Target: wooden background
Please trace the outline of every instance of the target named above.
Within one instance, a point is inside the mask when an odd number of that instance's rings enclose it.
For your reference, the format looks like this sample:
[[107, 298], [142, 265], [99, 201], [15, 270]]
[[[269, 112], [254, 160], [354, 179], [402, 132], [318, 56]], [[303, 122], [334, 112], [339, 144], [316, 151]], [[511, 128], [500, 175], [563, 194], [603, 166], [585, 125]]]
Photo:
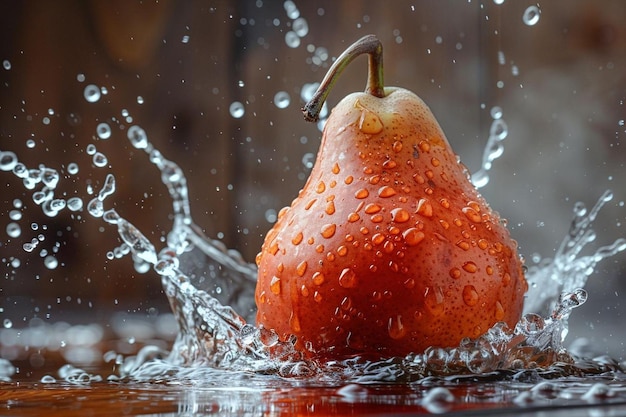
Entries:
[[[48, 1], [0, 2], [0, 59], [11, 62], [10, 70], [0, 69], [0, 149], [14, 150], [29, 167], [43, 163], [60, 169], [78, 161], [82, 171], [62, 187], [69, 195], [77, 188], [83, 195], [88, 181], [98, 190], [107, 172], [117, 175], [114, 207], [156, 243], [170, 230], [169, 199], [156, 171], [125, 139], [125, 133], [115, 129], [112, 140], [94, 141], [96, 124], [120, 118], [125, 108], [165, 156], [181, 165], [189, 181], [193, 217], [209, 236], [220, 237], [252, 262], [270, 225], [267, 215], [290, 203], [309, 173], [302, 156], [318, 151], [320, 131], [300, 118], [301, 90], [306, 83], [320, 81], [331, 59], [360, 36], [375, 32], [384, 43], [386, 84], [407, 87], [429, 102], [454, 148], [473, 172], [478, 168], [491, 121], [490, 107], [500, 105], [510, 129], [504, 156], [495, 163], [492, 181], [483, 194], [508, 221], [527, 259], [537, 252], [550, 258], [569, 226], [571, 209], [576, 200], [592, 205], [606, 188], [613, 188], [616, 197], [599, 220], [598, 232], [603, 244], [626, 234], [624, 163], [626, 79], [626, 1], [554, 0], [542, 3], [539, 23], [528, 27], [521, 18], [532, 1], [479, 1], [427, 0], [390, 2], [384, 9], [379, 1], [327, 1], [294, 3], [310, 28], [297, 48], [288, 47], [284, 38], [293, 23], [282, 2], [264, 1]], [[11, 239], [0, 229], [0, 316], [25, 324], [32, 317], [105, 319], [111, 311], [164, 312], [168, 308], [155, 273], [136, 274], [129, 258], [107, 262], [105, 253], [119, 244], [113, 228], [85, 214], [79, 222], [66, 212], [52, 219], [42, 216], [18, 180], [2, 173], [0, 213], [3, 229], [14, 198], [21, 198], [25, 205], [21, 238]], [[577, 325], [581, 335], [597, 335], [595, 328], [608, 327], [603, 337], [614, 352], [624, 348], [619, 333], [611, 330], [626, 308], [623, 302], [625, 255], [603, 262]], [[41, 231], [47, 236], [42, 246], [62, 243], [57, 257], [64, 265], [52, 271], [45, 268], [37, 251], [27, 255], [19, 247]], [[331, 106], [347, 93], [364, 88], [365, 60], [351, 65], [329, 98]], [[91, 142], [108, 156], [111, 168], [91, 168], [84, 148]], [[91, 82], [109, 91], [96, 103], [86, 103], [82, 89]], [[288, 108], [280, 109], [272, 102], [277, 91], [286, 91], [292, 99]], [[238, 120], [229, 115], [232, 101], [244, 102], [246, 114]], [[319, 65], [311, 61], [319, 47], [327, 48], [328, 58]], [[23, 263], [15, 272], [9, 263], [16, 256]], [[35, 149], [25, 147], [29, 137], [36, 141]], [[48, 228], [32, 232], [31, 222]]]

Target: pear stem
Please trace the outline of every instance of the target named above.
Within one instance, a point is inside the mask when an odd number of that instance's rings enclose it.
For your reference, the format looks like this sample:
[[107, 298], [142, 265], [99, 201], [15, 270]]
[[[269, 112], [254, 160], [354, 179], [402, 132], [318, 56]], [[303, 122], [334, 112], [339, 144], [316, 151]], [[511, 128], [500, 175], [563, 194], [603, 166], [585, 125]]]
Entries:
[[306, 121], [315, 122], [319, 120], [319, 115], [323, 105], [329, 93], [338, 77], [349, 64], [357, 57], [363, 54], [369, 54], [368, 71], [368, 78], [365, 92], [374, 96], [381, 98], [385, 97], [383, 78], [383, 53], [382, 44], [378, 38], [374, 35], [366, 35], [348, 47], [335, 61], [331, 66], [311, 99], [306, 103], [302, 109], [303, 114]]

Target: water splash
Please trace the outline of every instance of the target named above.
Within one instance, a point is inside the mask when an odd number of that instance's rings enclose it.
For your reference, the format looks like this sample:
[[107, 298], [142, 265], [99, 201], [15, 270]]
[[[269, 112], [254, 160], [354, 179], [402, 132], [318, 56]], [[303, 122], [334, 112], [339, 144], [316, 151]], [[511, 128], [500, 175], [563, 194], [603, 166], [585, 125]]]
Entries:
[[491, 109], [491, 116], [493, 120], [491, 124], [487, 144], [483, 152], [481, 168], [471, 175], [471, 181], [476, 188], [481, 188], [487, 185], [489, 181], [489, 176], [488, 172], [492, 167], [493, 161], [500, 157], [504, 152], [504, 147], [502, 142], [508, 135], [508, 128], [506, 123], [502, 118], [503, 113], [501, 108], [497, 106]]
[[[478, 339], [465, 339], [455, 348], [429, 348], [423, 353], [376, 362], [357, 359], [322, 364], [306, 360], [294, 348], [295, 338], [282, 342], [274, 332], [254, 326], [254, 288], [256, 280], [256, 266], [245, 261], [238, 252], [228, 249], [219, 241], [206, 237], [191, 216], [186, 178], [178, 165], [164, 157], [150, 142], [147, 133], [136, 124], [128, 129], [127, 138], [133, 147], [146, 153], [150, 161], [158, 170], [172, 200], [173, 225], [163, 248], [158, 250], [143, 233], [114, 209], [105, 207], [107, 200], [115, 191], [115, 176], [108, 173], [100, 189], [87, 205], [87, 213], [115, 227], [123, 244], [108, 254], [109, 259], [119, 258], [131, 253], [138, 271], [145, 272], [151, 267], [160, 276], [179, 328], [172, 350], [168, 353], [154, 347], [145, 347], [138, 355], [124, 359], [119, 368], [120, 376], [146, 380], [168, 376], [177, 377], [199, 371], [201, 365], [214, 369], [277, 374], [283, 376], [366, 381], [412, 381], [430, 375], [463, 374], [482, 374], [499, 369], [526, 369], [576, 361], [562, 346], [568, 330], [567, 323], [572, 310], [586, 302], [587, 294], [583, 288], [598, 262], [626, 249], [626, 239], [619, 239], [609, 245], [600, 247], [590, 255], [581, 256], [583, 249], [596, 239], [593, 223], [604, 204], [611, 200], [612, 193], [607, 191], [590, 211], [581, 203], [575, 204], [573, 224], [552, 260], [546, 259], [528, 269], [527, 278], [531, 286], [526, 304], [526, 313], [513, 330], [500, 322]], [[25, 188], [33, 191], [32, 198], [49, 217], [64, 209], [79, 210], [83, 200], [75, 196], [73, 201], [54, 198], [60, 177], [56, 170], [42, 165], [35, 169], [26, 168], [13, 152], [0, 151], [0, 167], [23, 180]], [[492, 161], [502, 153], [500, 141], [506, 137], [506, 128], [499, 109], [491, 111], [494, 118], [483, 162], [484, 178]], [[93, 381], [87, 373], [68, 369], [66, 380], [80, 383]], [[33, 249], [39, 241], [34, 238]]]

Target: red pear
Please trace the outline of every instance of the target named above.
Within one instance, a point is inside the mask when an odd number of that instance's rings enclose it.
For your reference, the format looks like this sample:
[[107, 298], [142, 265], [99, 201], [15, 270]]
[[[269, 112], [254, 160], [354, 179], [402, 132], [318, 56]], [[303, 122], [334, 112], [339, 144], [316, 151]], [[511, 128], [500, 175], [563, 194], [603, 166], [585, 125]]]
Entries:
[[274, 330], [284, 341], [294, 334], [297, 338], [296, 347], [311, 358], [336, 359], [359, 355], [379, 358], [423, 352], [429, 346], [454, 347], [465, 337], [478, 337], [499, 321], [514, 326], [520, 317], [527, 285], [516, 246], [499, 215], [492, 210], [470, 181], [468, 172], [450, 146], [441, 128], [426, 104], [412, 92], [399, 88], [383, 86], [382, 47], [378, 39], [370, 34], [350, 46], [333, 64], [314, 97], [303, 109], [308, 120], [315, 120], [332, 85], [343, 68], [361, 53], [369, 55], [369, 75], [366, 92], [349, 94], [333, 110], [325, 126], [319, 152], [308, 181], [290, 206], [281, 210], [276, 223], [267, 235], [257, 259], [259, 270], [256, 290], [257, 324]]

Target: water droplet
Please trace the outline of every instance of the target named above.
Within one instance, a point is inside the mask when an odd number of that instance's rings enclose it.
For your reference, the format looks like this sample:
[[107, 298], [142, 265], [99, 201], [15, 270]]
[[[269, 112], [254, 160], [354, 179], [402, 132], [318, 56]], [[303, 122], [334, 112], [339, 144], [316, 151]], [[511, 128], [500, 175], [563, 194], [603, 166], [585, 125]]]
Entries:
[[133, 146], [137, 149], [143, 149], [147, 148], [148, 144], [148, 138], [146, 132], [139, 126], [135, 125], [128, 128], [127, 136]]
[[391, 197], [397, 194], [396, 190], [393, 188], [389, 186], [382, 186], [378, 191], [378, 195], [383, 198], [386, 198]]
[[380, 233], [377, 233], [372, 236], [372, 243], [375, 245], [379, 245], [385, 241], [385, 237], [384, 235]]
[[11, 220], [18, 221], [22, 218], [22, 213], [20, 210], [14, 209], [16, 210], [11, 210], [9, 213], [9, 217]]
[[313, 96], [315, 92], [319, 86], [319, 83], [307, 83], [302, 86], [300, 93], [301, 98], [304, 102], [308, 102]]
[[139, 105], [144, 104], [144, 98], [141, 96], [137, 96], [136, 100]]
[[229, 107], [229, 111], [232, 117], [238, 119], [243, 117], [245, 113], [245, 109], [243, 104], [242, 103], [238, 101], [233, 101]]
[[410, 228], [406, 230], [405, 230], [402, 235], [405, 242], [408, 246], [414, 246], [420, 243], [425, 238], [425, 234], [421, 231], [415, 228]]
[[392, 252], [395, 248], [395, 245], [390, 241], [385, 241], [383, 248], [384, 252], [388, 253], [388, 254]]
[[336, 228], [336, 224], [332, 223], [333, 224], [325, 224], [321, 229], [321, 235], [325, 238], [330, 238], [335, 235]]
[[290, 98], [289, 94], [285, 91], [280, 91], [275, 94], [274, 99], [274, 103], [278, 108], [283, 109], [289, 106], [290, 102]]
[[57, 381], [53, 376], [49, 375], [45, 375], [41, 378], [40, 382], [46, 384], [56, 383]]
[[482, 220], [481, 216], [477, 211], [470, 207], [464, 207], [462, 210], [468, 220], [474, 223], [480, 223]]
[[427, 199], [421, 198], [418, 202], [416, 213], [429, 218], [433, 216], [433, 209], [431, 204]]
[[79, 165], [73, 162], [71, 163], [69, 163], [67, 167], [67, 171], [70, 175], [74, 175], [78, 173], [79, 171]]
[[407, 334], [407, 330], [402, 322], [402, 315], [396, 315], [398, 316], [389, 318], [388, 325], [388, 333], [391, 338], [395, 340], [401, 339]]
[[13, 324], [11, 320], [9, 319], [5, 319], [4, 318], [3, 323], [4, 328], [9, 329], [13, 327]]
[[93, 198], [88, 204], [87, 208], [89, 213], [94, 217], [98, 218], [103, 216], [104, 212], [103, 202], [97, 198]]
[[355, 272], [351, 269], [350, 268], [347, 268], [343, 269], [339, 277], [339, 285], [344, 288], [352, 288], [356, 287], [357, 283], [357, 280]]
[[502, 108], [498, 106], [495, 106], [491, 108], [490, 112], [491, 116], [494, 120], [502, 118], [503, 114]]
[[49, 269], [56, 269], [58, 265], [58, 261], [57, 258], [51, 255], [49, 255], [45, 257], [44, 261], [44, 265]]
[[526, 25], [531, 26], [535, 25], [539, 20], [541, 11], [540, 10], [536, 5], [530, 5], [524, 12], [523, 17], [523, 21]]
[[304, 233], [300, 232], [295, 236], [294, 236], [292, 240], [292, 244], [297, 245], [301, 243], [303, 239], [303, 234]]
[[306, 169], [310, 169], [313, 167], [315, 159], [315, 155], [312, 153], [305, 153], [302, 158], [302, 162], [304, 166]]
[[599, 400], [611, 398], [616, 396], [615, 390], [605, 383], [598, 382], [593, 384], [585, 394], [580, 398], [586, 401], [594, 403], [599, 401]]
[[319, 272], [315, 272], [312, 277], [312, 280], [315, 285], [319, 286], [323, 284], [325, 280], [325, 278], [324, 274]]
[[[508, 135], [508, 127], [506, 123], [503, 119], [498, 118], [493, 121], [490, 127], [490, 137], [492, 137], [498, 141], [505, 139]], [[494, 151], [488, 151], [488, 155], [495, 155], [490, 158], [492, 161], [501, 155], [501, 153], [498, 154]], [[490, 144], [488, 143], [487, 149], [490, 149]], [[491, 145], [491, 148], [495, 147], [495, 145]]]
[[396, 208], [391, 211], [392, 220], [397, 223], [403, 223], [407, 222], [410, 218], [410, 214], [404, 209], [400, 208]]
[[451, 269], [449, 273], [450, 275], [453, 279], [457, 279], [460, 278], [462, 273], [461, 274], [461, 270], [455, 267]]
[[348, 221], [351, 223], [353, 223], [359, 220], [360, 218], [360, 217], [357, 213], [353, 212], [348, 215]]
[[361, 110], [361, 114], [358, 126], [360, 131], [366, 134], [375, 134], [380, 133], [383, 129], [383, 124], [381, 120], [378, 115], [361, 105], [357, 98], [355, 106]]
[[372, 223], [381, 223], [384, 219], [383, 215], [381, 214], [374, 214], [376, 215], [372, 215], [370, 219]]
[[378, 204], [372, 203], [370, 203], [366, 205], [364, 210], [366, 214], [374, 214], [380, 212], [381, 208]]
[[474, 286], [472, 285], [468, 285], [463, 288], [462, 297], [463, 295], [463, 300], [467, 306], [473, 306], [477, 304], [479, 299], [479, 296]]
[[335, 206], [333, 201], [329, 201], [331, 202], [328, 202], [325, 210], [326, 214], [331, 215], [335, 213]]
[[82, 209], [83, 207], [83, 201], [81, 198], [77, 197], [72, 197], [67, 200], [67, 207], [72, 211], [78, 211]]
[[366, 189], [358, 189], [360, 190], [356, 191], [355, 196], [358, 199], [363, 199], [368, 197], [369, 195], [369, 191]]
[[88, 102], [93, 103], [98, 101], [101, 97], [101, 91], [99, 87], [94, 84], [88, 84], [84, 89], [84, 97]]
[[468, 251], [470, 248], [471, 247], [469, 243], [466, 241], [460, 240], [462, 241], [457, 242], [456, 245], [458, 247], [465, 251]]
[[299, 37], [303, 37], [307, 35], [309, 31], [308, 23], [307, 23], [306, 19], [300, 17], [296, 19], [295, 19], [292, 25], [293, 30]]
[[465, 262], [462, 267], [465, 271], [470, 273], [474, 273], [478, 271], [478, 267], [477, 266], [474, 262], [470, 261], [466, 262]]
[[99, 123], [96, 129], [97, 134], [99, 138], [105, 140], [110, 138], [111, 134], [111, 130], [110, 126], [106, 123]]
[[3, 67], [5, 70], [9, 70], [11, 69], [11, 65], [10, 61], [5, 59], [4, 61], [3, 59]]
[[7, 224], [6, 228], [6, 232], [8, 236], [12, 238], [16, 238], [20, 236], [21, 234], [21, 228], [18, 223], [12, 222], [11, 222]]
[[301, 42], [301, 40], [297, 33], [293, 31], [287, 31], [285, 35], [285, 44], [291, 48], [296, 48], [300, 46]]
[[107, 165], [108, 161], [107, 157], [102, 153], [100, 152], [96, 152], [93, 156], [93, 160], [92, 158], [93, 164], [97, 167], [103, 167]]
[[489, 180], [489, 174], [484, 170], [479, 170], [472, 174], [471, 179], [472, 184], [477, 188], [482, 188], [488, 184]]
[[286, 0], [283, 4], [283, 6], [287, 15], [290, 19], [295, 19], [299, 17], [300, 13], [295, 3], [291, 0]]
[[290, 317], [289, 320], [290, 327], [294, 332], [299, 333], [301, 330], [300, 322], [298, 316], [295, 312], [292, 312]]
[[505, 313], [505, 312], [504, 308], [500, 302], [501, 301], [496, 301], [495, 310], [494, 316], [496, 320], [500, 321], [504, 319]]
[[298, 276], [302, 277], [305, 273], [307, 269], [308, 265], [309, 264], [305, 261], [302, 261], [296, 268], [296, 272]]
[[441, 287], [427, 287], [425, 291], [425, 298], [424, 302], [427, 309], [432, 315], [437, 316], [441, 315], [445, 311], [444, 296], [443, 291]]
[[270, 282], [270, 290], [273, 294], [278, 295], [281, 293], [281, 281], [279, 277], [273, 276]]
[[310, 292], [309, 293], [309, 289], [303, 284], [300, 289], [300, 294], [304, 297], [308, 297]]
[[15, 168], [18, 163], [17, 155], [10, 151], [0, 151], [0, 171], [11, 171]]

